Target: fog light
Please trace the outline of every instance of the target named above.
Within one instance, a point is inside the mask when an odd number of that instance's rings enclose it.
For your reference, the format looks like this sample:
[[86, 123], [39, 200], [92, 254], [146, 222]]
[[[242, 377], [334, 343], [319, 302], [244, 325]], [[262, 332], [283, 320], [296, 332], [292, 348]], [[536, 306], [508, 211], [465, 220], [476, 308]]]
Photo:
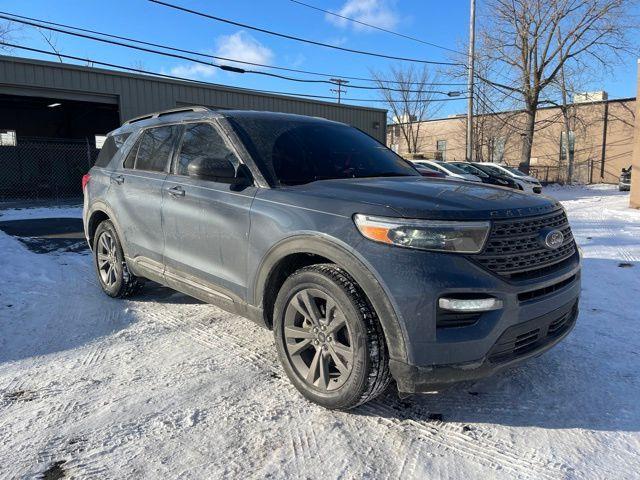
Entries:
[[466, 299], [444, 298], [439, 298], [439, 306], [441, 309], [458, 312], [479, 312], [500, 309], [503, 307], [503, 303], [500, 299], [492, 298]]

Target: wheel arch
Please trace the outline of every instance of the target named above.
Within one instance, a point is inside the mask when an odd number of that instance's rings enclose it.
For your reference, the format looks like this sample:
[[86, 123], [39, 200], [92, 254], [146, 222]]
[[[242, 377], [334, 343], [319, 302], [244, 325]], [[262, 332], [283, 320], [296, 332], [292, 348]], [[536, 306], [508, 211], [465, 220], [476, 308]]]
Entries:
[[120, 240], [121, 245], [126, 257], [126, 242], [119, 224], [118, 223], [115, 214], [108, 204], [101, 201], [93, 203], [86, 216], [86, 233], [90, 248], [93, 248], [94, 235], [98, 226], [102, 221], [107, 220], [111, 221]]
[[256, 273], [252, 292], [253, 304], [259, 306], [263, 313], [265, 326], [272, 328], [273, 305], [279, 288], [290, 273], [305, 266], [320, 263], [334, 263], [347, 272], [362, 289], [374, 308], [381, 323], [391, 358], [406, 360], [407, 356], [405, 340], [405, 334], [389, 296], [382, 284], [364, 259], [359, 258], [355, 252], [346, 245], [333, 238], [329, 239], [318, 235], [307, 234], [288, 238], [275, 245], [265, 256]]

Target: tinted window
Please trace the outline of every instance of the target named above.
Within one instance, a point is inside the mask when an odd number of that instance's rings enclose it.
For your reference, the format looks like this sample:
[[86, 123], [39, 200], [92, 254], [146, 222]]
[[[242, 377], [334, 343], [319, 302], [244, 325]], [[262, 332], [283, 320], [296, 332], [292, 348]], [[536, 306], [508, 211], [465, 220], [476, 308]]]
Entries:
[[477, 168], [472, 165], [463, 163], [454, 164], [459, 168], [463, 170], [467, 173], [475, 175], [483, 178], [487, 178], [488, 176], [486, 173]]
[[416, 162], [417, 165], [421, 168], [431, 171], [435, 172], [439, 172], [439, 170], [429, 164], [421, 162]]
[[460, 168], [454, 165], [444, 162], [438, 161], [436, 163], [446, 170], [453, 173], [458, 174], [466, 174], [466, 172]]
[[163, 171], [167, 165], [173, 150], [176, 138], [180, 127], [175, 125], [152, 128], [145, 130], [140, 140], [135, 163], [135, 170], [159, 171]]
[[108, 136], [105, 141], [96, 160], [95, 165], [99, 167], [105, 167], [109, 164], [111, 160], [130, 135], [130, 133], [123, 133], [125, 134], [114, 135]]
[[505, 173], [499, 169], [491, 165], [485, 164], [482, 165], [478, 167], [482, 169], [483, 170], [488, 171], [493, 174], [501, 175], [505, 175]]
[[134, 168], [136, 156], [141, 140], [141, 138], [139, 138], [129, 151], [124, 162], [124, 168], [126, 168], [130, 169]]
[[189, 163], [198, 158], [208, 157], [221, 158], [227, 158], [233, 163], [237, 165], [237, 161], [234, 154], [226, 144], [216, 129], [210, 123], [199, 123], [186, 125], [182, 143], [175, 168], [175, 173], [179, 175], [188, 175], [188, 167]]
[[292, 120], [288, 118], [257, 118], [236, 116], [229, 119], [239, 136], [269, 176], [286, 185], [304, 184], [315, 180], [391, 176], [416, 176], [420, 175], [411, 165], [375, 140], [357, 129], [347, 126], [307, 120]]

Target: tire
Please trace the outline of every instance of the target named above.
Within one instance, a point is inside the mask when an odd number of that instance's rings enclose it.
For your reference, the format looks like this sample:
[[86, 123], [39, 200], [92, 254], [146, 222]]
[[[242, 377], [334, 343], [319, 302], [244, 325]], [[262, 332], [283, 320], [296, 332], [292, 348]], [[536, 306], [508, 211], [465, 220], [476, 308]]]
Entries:
[[279, 292], [274, 307], [274, 332], [277, 351], [285, 372], [295, 387], [309, 400], [329, 409], [348, 410], [369, 401], [383, 392], [390, 382], [388, 353], [382, 329], [375, 312], [362, 290], [344, 270], [333, 264], [320, 264], [303, 268], [297, 271], [286, 280]]
[[131, 274], [126, 264], [120, 240], [114, 227], [111, 221], [105, 220], [99, 224], [94, 235], [93, 252], [94, 264], [99, 282], [102, 289], [107, 295], [116, 298], [124, 298], [132, 295], [138, 292], [143, 286], [143, 280]]

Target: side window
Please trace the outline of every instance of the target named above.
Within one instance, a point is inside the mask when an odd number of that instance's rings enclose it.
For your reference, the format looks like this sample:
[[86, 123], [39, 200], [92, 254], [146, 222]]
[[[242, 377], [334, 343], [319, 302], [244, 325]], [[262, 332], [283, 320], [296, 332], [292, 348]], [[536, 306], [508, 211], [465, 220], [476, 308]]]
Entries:
[[100, 152], [96, 160], [95, 165], [99, 167], [105, 167], [107, 166], [123, 144], [130, 135], [130, 133], [123, 133], [125, 134], [114, 135], [108, 136], [101, 147]]
[[197, 123], [186, 125], [180, 150], [175, 168], [175, 174], [180, 175], [188, 175], [188, 166], [190, 162], [198, 158], [205, 157], [228, 158], [236, 167], [239, 163], [232, 151], [226, 144], [224, 140], [215, 128], [210, 123]]
[[138, 138], [135, 143], [131, 148], [128, 153], [124, 162], [124, 168], [129, 169], [133, 169], [135, 164], [135, 161], [137, 153], [141, 140], [141, 138]]
[[170, 159], [179, 130], [179, 126], [175, 125], [166, 126], [146, 129], [143, 133], [138, 149], [134, 168], [137, 170], [158, 171], [159, 172], [164, 171]]

